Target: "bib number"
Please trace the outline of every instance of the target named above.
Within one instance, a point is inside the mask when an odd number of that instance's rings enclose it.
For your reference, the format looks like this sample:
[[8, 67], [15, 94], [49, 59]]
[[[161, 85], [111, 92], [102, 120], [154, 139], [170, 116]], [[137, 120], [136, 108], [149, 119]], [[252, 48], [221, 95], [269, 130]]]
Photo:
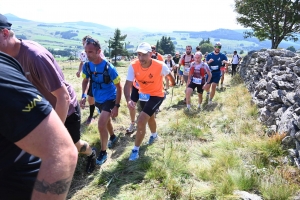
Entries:
[[191, 68], [186, 68], [183, 70], [187, 73], [189, 73], [190, 69]]
[[202, 83], [202, 79], [200, 78], [196, 78], [194, 76], [192, 82], [196, 84], [201, 84]]
[[150, 99], [150, 95], [148, 94], [144, 94], [140, 92], [139, 95], [139, 100], [142, 101], [148, 101]]
[[211, 66], [212, 71], [213, 70], [216, 70], [220, 67], [218, 66]]

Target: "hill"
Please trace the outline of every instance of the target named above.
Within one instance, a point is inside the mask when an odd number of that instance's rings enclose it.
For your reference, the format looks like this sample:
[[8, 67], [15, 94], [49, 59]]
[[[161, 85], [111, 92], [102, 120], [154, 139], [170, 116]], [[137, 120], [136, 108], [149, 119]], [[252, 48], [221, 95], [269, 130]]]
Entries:
[[[18, 37], [24, 39], [28, 39], [36, 41], [49, 48], [69, 51], [68, 52], [73, 55], [77, 55], [82, 48], [81, 40], [86, 34], [96, 38], [100, 41], [103, 50], [108, 50], [108, 45], [105, 41], [114, 36], [114, 29], [100, 24], [80, 21], [75, 22], [53, 23], [44, 23], [20, 18], [12, 14], [4, 14], [13, 25], [13, 29]], [[251, 50], [255, 50], [265, 48], [270, 48], [272, 42], [268, 41], [261, 42], [256, 38], [250, 38], [244, 39], [243, 34], [243, 30], [239, 30], [219, 29], [211, 31], [201, 31], [197, 32], [193, 31], [185, 31], [161, 32], [149, 32], [133, 27], [128, 27], [121, 30], [122, 34], [127, 34], [126, 43], [129, 51], [134, 51], [140, 42], [145, 41], [154, 44], [164, 36], [171, 37], [177, 51], [184, 52], [186, 45], [198, 46], [199, 42], [203, 39], [210, 38], [212, 42], [220, 41], [222, 44], [222, 50], [227, 52], [240, 51], [242, 50], [246, 53]], [[293, 45], [296, 49], [300, 49], [300, 42], [283, 41], [279, 46], [281, 48], [286, 48]]]

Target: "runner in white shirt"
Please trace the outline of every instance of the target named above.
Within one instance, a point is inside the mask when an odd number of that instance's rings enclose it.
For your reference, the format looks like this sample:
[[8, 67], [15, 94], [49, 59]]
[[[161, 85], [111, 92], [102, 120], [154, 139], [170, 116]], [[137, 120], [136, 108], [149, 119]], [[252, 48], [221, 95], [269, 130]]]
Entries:
[[[168, 54], [167, 56], [167, 60], [166, 58], [165, 63], [168, 67], [171, 72], [173, 71], [176, 66], [175, 62], [172, 60], [172, 58], [171, 54]], [[166, 90], [170, 89], [169, 88], [169, 80], [166, 76], [165, 78], [166, 84]]]

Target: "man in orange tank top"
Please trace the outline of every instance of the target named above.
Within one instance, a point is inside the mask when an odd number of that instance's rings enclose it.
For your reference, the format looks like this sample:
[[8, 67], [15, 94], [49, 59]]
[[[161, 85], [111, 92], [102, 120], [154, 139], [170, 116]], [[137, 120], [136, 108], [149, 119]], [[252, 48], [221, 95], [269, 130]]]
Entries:
[[151, 58], [152, 54], [152, 50], [150, 44], [143, 42], [137, 47], [138, 60], [133, 61], [130, 65], [128, 69], [127, 79], [124, 88], [124, 93], [127, 103], [128, 109], [135, 109], [137, 103], [130, 98], [130, 93], [134, 79], [138, 82], [139, 86], [139, 98], [140, 104], [142, 111], [139, 116], [137, 124], [137, 131], [135, 141], [135, 145], [129, 158], [131, 161], [135, 160], [139, 158], [139, 148], [144, 138], [146, 131], [146, 124], [148, 123], [151, 133], [148, 144], [151, 144], [157, 140], [156, 123], [154, 115], [156, 109], [160, 106], [163, 101], [164, 97], [163, 84], [163, 80], [164, 76], [168, 77], [171, 83], [170, 86], [175, 86], [175, 80], [171, 73], [169, 69], [164, 62], [156, 60]]

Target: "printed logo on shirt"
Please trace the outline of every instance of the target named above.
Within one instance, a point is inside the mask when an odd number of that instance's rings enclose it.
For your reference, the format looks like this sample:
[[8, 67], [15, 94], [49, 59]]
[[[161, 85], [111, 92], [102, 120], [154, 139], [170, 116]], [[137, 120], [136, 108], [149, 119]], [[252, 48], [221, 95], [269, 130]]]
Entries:
[[145, 85], [147, 85], [155, 82], [153, 81], [148, 81], [140, 80], [138, 81]]
[[153, 76], [150, 72], [149, 77], [150, 79], [154, 77]]
[[25, 107], [26, 108], [21, 111], [25, 112], [29, 112], [36, 106], [36, 102], [40, 102], [42, 99], [42, 97], [38, 95], [37, 94], [37, 98], [34, 98], [32, 102], [31, 100], [30, 103]]

